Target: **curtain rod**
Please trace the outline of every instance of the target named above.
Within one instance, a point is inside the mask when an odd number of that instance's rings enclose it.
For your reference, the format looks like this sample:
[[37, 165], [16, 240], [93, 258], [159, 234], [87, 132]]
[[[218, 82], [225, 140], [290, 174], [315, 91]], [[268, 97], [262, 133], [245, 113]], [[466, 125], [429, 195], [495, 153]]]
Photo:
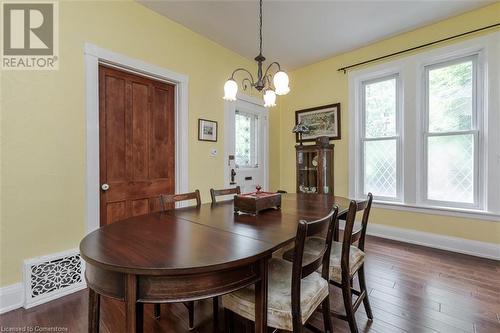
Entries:
[[345, 73], [350, 69], [358, 66], [377, 61], [383, 59], [391, 57], [408, 52], [433, 45], [439, 43], [460, 37], [470, 34], [500, 26], [500, 22], [495, 24], [491, 25], [473, 30], [452, 36], [442, 39], [424, 44], [386, 55], [361, 62], [351, 65], [343, 67], [338, 69], [338, 71], [343, 71], [345, 75]]

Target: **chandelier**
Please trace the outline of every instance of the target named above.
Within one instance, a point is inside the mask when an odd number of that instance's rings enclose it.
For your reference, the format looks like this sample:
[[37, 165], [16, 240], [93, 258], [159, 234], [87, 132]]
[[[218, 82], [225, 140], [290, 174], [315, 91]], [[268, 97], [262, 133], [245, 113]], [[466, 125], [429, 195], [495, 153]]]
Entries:
[[[251, 73], [251, 72], [244, 68], [238, 68], [233, 71], [230, 78], [226, 82], [224, 86], [224, 100], [235, 101], [238, 89], [238, 85], [234, 78], [236, 73], [241, 72], [248, 74], [241, 82], [242, 86], [245, 91], [250, 87], [255, 89], [260, 92], [263, 92], [264, 106], [267, 107], [272, 107], [276, 105], [276, 95], [285, 95], [290, 91], [288, 74], [281, 70], [279, 62], [273, 62], [269, 64], [264, 73], [262, 67], [263, 63], [266, 59], [262, 54], [262, 7], [263, 1], [260, 0], [259, 31], [259, 54], [255, 57], [255, 61], [257, 61], [258, 67], [256, 81]], [[270, 71], [273, 66], [275, 66], [277, 70], [273, 76]]]

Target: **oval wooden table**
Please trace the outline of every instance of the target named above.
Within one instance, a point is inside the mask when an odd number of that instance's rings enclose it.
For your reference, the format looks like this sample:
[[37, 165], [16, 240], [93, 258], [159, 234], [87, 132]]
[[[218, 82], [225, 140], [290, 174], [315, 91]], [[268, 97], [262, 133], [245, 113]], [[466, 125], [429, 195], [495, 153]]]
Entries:
[[267, 263], [273, 252], [293, 241], [296, 233], [297, 224], [300, 219], [310, 220], [326, 215], [333, 204], [339, 205], [339, 216], [347, 212], [349, 199], [327, 195], [295, 194], [283, 194], [281, 209], [265, 211], [256, 216], [234, 214], [233, 201], [224, 201], [215, 205], [203, 204], [200, 208], [190, 207], [173, 210], [166, 213], [156, 213], [134, 217], [105, 226], [87, 235], [80, 243], [80, 253], [86, 264], [85, 274], [89, 291], [89, 332], [99, 332], [99, 315], [100, 295], [122, 300], [126, 303], [125, 320], [127, 332], [142, 331], [143, 303], [162, 303], [190, 301], [214, 297], [254, 284], [256, 293], [255, 324], [257, 333], [265, 333], [267, 325]]

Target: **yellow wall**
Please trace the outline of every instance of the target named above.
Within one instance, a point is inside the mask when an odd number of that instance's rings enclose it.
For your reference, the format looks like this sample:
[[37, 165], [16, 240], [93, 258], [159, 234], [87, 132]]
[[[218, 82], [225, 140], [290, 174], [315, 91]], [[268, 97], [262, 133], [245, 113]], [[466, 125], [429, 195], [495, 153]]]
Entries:
[[[21, 281], [21, 267], [23, 259], [52, 253], [77, 247], [85, 229], [85, 102], [83, 48], [84, 41], [189, 76], [189, 180], [191, 188], [200, 188], [204, 201], [208, 200], [208, 188], [223, 185], [223, 117], [222, 84], [233, 69], [240, 66], [253, 67], [252, 62], [133, 2], [62, 2], [60, 6], [60, 70], [53, 71], [0, 72], [1, 179], [0, 250], [0, 287]], [[294, 191], [295, 175], [294, 138], [290, 131], [293, 125], [293, 110], [334, 102], [342, 102], [342, 140], [336, 142], [336, 194], [346, 195], [348, 191], [347, 148], [347, 77], [335, 71], [338, 67], [458, 32], [499, 21], [500, 5], [483, 9], [297, 70], [291, 74], [292, 94], [279, 98], [278, 107], [270, 111], [270, 188]], [[500, 223], [428, 216], [399, 212], [378, 210], [374, 212], [375, 222], [499, 243]], [[197, 120], [201, 117], [219, 121], [219, 141], [215, 143], [200, 142], [196, 140]], [[211, 147], [219, 149], [219, 157], [209, 157]]]
[[[294, 124], [294, 111], [299, 109], [339, 102], [341, 103], [341, 126], [342, 140], [334, 141], [335, 147], [335, 193], [339, 195], [347, 195], [349, 174], [348, 165], [348, 114], [349, 110], [348, 99], [348, 86], [347, 75], [336, 70], [341, 67], [394, 52], [456, 34], [500, 22], [500, 2], [492, 5], [391, 38], [293, 71], [290, 76], [292, 92], [280, 103], [281, 130], [280, 143], [280, 185], [283, 189], [295, 192], [295, 153], [294, 148], [295, 138], [291, 131]], [[393, 226], [494, 243], [500, 243], [500, 223], [491, 221], [476, 220], [405, 212], [390, 210], [375, 209], [371, 222]]]
[[[85, 229], [85, 90], [83, 45], [88, 42], [109, 50], [184, 74], [189, 75], [189, 183], [191, 188], [200, 188], [204, 201], [209, 200], [209, 187], [223, 186], [223, 84], [233, 69], [242, 66], [253, 69], [252, 62], [133, 2], [62, 2], [60, 6], [60, 69], [56, 71], [21, 71], [1, 72], [1, 131], [2, 139], [1, 160], [2, 198], [1, 225], [1, 259], [0, 286], [20, 282], [22, 259], [53, 253], [77, 247]], [[219, 121], [219, 141], [215, 143], [197, 141], [197, 121], [199, 117]], [[217, 148], [219, 152], [217, 158], [209, 157], [211, 147]], [[276, 154], [280, 147], [272, 146]]]

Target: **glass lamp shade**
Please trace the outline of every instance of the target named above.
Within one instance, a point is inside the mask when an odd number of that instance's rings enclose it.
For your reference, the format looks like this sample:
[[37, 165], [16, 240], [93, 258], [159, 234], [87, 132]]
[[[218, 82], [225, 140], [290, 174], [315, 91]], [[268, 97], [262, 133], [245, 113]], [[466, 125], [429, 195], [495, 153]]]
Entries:
[[229, 101], [236, 101], [236, 97], [238, 89], [238, 86], [235, 80], [230, 79], [228, 80], [227, 80], [224, 86], [224, 95], [223, 99]]
[[272, 90], [266, 90], [263, 97], [264, 99], [264, 107], [272, 107], [276, 106], [276, 95], [274, 91]]
[[288, 94], [290, 90], [289, 85], [289, 78], [287, 74], [283, 71], [279, 71], [274, 75], [273, 79], [273, 83], [275, 88], [275, 93], [278, 95], [284, 95]]

